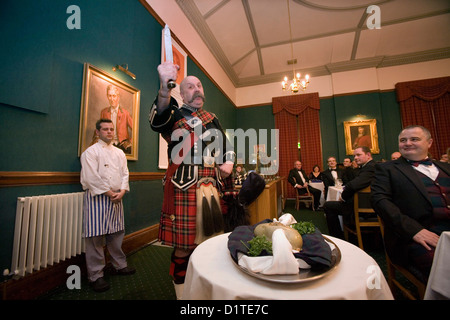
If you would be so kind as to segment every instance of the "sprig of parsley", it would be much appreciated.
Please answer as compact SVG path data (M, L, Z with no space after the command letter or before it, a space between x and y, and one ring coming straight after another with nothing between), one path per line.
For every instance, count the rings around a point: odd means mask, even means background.
M315 227L313 223L312 222L302 221L291 225L292 228L296 230L302 235L312 233L316 232L315 231Z
M265 250L268 254L272 254L272 242L267 239L264 235L259 235L261 236L256 236L251 240L247 242L250 246L249 248L241 239L241 241L248 250L248 255L251 256L258 256Z

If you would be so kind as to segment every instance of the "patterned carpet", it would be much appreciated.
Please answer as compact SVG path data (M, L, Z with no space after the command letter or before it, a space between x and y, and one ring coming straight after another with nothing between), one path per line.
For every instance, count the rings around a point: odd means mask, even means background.
M136 268L137 272L133 275L123 276L113 276L105 272L105 279L111 285L108 291L100 293L94 292L88 283L85 276L81 283L81 289L74 289L70 290L64 285L38 298L44 300L174 300L176 298L171 278L168 273L172 248L155 245L149 245L127 257L128 264Z
M82 278L81 289L74 289L70 290L64 285L40 297L39 300L174 300L176 298L171 278L168 273L172 248L162 246L155 244L151 244L130 255L127 259L129 265L135 267L137 271L136 274L128 276L113 276L106 273L104 278L109 282L111 289L102 293L97 293L92 290L88 283L86 276ZM318 211L314 212L308 209L302 208L299 211L295 210L293 201L287 201L284 212L292 214L297 221L311 221L324 234L329 233L323 211ZM387 279L385 255L380 235L374 234L369 234L363 238L366 252L376 260ZM395 293L395 298L403 301L404 296ZM348 240L357 246L356 237L352 237Z

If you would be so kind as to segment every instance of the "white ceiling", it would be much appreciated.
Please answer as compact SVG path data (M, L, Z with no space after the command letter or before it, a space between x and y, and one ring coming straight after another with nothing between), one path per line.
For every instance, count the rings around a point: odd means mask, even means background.
M326 75L336 72L375 67L377 68L439 59L450 58L450 0L289 0L293 45L293 58L297 59L296 72L309 73L312 77ZM287 0L175 0L179 6L236 87L250 86L279 81L287 74L292 75L292 66L286 63L291 58L291 49ZM374 15L365 12L369 5L376 5L380 7L381 29L367 29L366 20L373 21Z

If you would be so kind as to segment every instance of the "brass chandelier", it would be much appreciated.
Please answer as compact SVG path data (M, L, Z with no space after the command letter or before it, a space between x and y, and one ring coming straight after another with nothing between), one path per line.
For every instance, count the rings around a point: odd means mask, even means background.
M307 87L310 81L309 80L310 78L308 74L306 74L304 79L301 79L301 73L297 73L296 75L294 65L298 60L293 58L293 46L292 35L291 20L290 13L289 0L287 0L288 15L289 23L290 38L291 52L291 60L288 61L288 64L292 64L293 68L293 78L291 83L286 75L282 83L282 90L284 91L288 89L293 93L297 93L300 88L304 91Z

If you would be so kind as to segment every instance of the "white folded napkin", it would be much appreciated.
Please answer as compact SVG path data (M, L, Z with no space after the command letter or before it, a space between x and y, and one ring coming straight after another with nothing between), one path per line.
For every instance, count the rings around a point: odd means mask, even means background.
M289 213L286 213L281 216L280 216L278 220L275 218L272 220L275 222L279 222L285 225L285 226L289 226L292 224L297 223L297 222L293 216Z
M238 254L238 264L243 267L253 272L269 275L278 274L297 274L300 268L306 269L311 267L303 260L295 258L292 251L292 247L290 243L287 239L283 230L281 229L276 229L272 235L272 246L273 256L268 256L250 257L243 254Z

